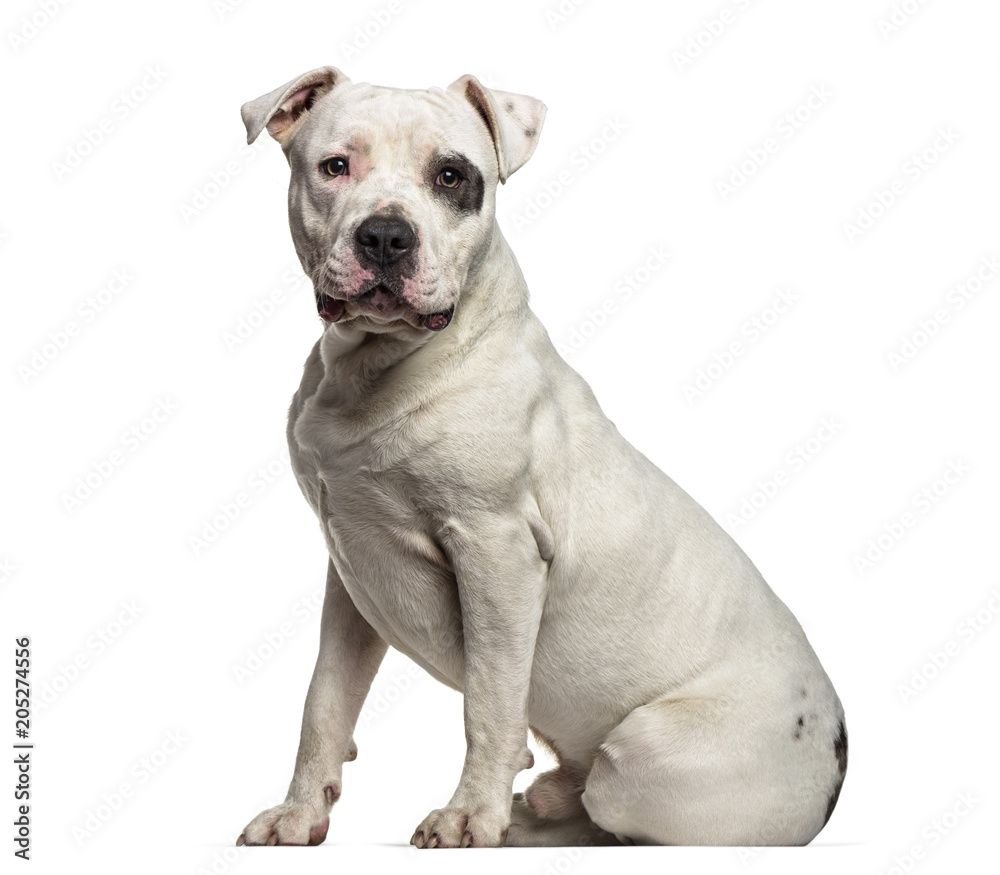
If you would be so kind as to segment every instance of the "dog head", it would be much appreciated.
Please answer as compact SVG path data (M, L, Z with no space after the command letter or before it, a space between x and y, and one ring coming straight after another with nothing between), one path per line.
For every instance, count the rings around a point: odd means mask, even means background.
M350 324L365 331L440 330L448 326L464 291L475 278L487 254L493 234L496 185L522 166L535 150L546 108L535 98L487 89L471 76L463 76L446 89L404 90L353 83L334 67L323 67L305 74L241 107L249 144L265 129L280 143L290 165L289 218L295 247L305 272L313 281L319 315L328 323Z

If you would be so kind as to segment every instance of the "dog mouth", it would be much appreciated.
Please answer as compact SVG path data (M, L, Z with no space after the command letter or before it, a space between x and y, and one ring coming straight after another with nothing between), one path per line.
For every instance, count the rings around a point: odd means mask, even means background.
M317 294L317 308L319 316L325 321L331 323L336 323L343 317L346 311L346 302L331 297L323 293Z
M320 292L316 294L317 311L322 320L331 324L340 322L351 309L350 317L367 316L379 322L393 321L409 313L416 315L423 328L436 332L445 329L450 323L454 313L454 306L447 310L424 314L415 311L386 285L381 283L375 285L353 301L349 302Z
M451 322L454 312L454 306L446 310L428 314L421 314L419 317L422 325L429 330L434 331L440 331L447 327Z

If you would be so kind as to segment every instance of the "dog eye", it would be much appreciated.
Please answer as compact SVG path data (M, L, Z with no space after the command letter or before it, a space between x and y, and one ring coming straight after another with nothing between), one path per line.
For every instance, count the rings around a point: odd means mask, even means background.
M458 171L453 168L448 167L441 170L436 179L436 184L440 185L447 188L452 189L458 188L463 180L462 176Z
M346 175L348 174L348 160L339 157L335 157L326 160L321 163L320 167L327 175L335 177Z

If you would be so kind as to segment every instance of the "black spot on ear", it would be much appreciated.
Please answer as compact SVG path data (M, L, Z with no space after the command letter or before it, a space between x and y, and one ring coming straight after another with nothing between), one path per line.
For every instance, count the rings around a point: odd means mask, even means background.
M525 136L530 139L534 138L537 134L537 129L533 128L526 128L524 131Z
M505 110L508 112L513 112L515 108L514 102L508 100L505 104Z
M800 694L803 699L807 697L807 690L803 687L800 692Z
M800 715L797 719L797 727L794 733L794 739L800 739L802 734L802 729L804 726L804 716Z

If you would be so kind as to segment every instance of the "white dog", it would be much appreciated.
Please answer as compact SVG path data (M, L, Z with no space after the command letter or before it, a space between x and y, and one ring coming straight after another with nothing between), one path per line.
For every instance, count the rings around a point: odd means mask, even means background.
M846 768L847 744L842 705L797 621L742 552L701 507L623 438L603 414L586 382L561 359L530 308L524 278L494 219L495 188L528 160L537 143L546 107L531 97L487 89L468 75L444 89L400 90L355 83L328 66L308 73L242 107L249 143L265 128L280 143L290 164L289 216L294 243L325 323L291 408L287 432L297 481L321 522L330 559L319 655L307 698L295 771L286 801L254 818L238 844L316 844L325 839L331 807L340 795L342 763L357 756L352 731L380 662L390 644L464 696L467 749L462 775L451 801L421 821L411 841L419 847L592 843L796 845L811 841L833 811ZM528 729L558 757L559 767L538 777L523 796L512 797L512 778L534 761L526 744Z

